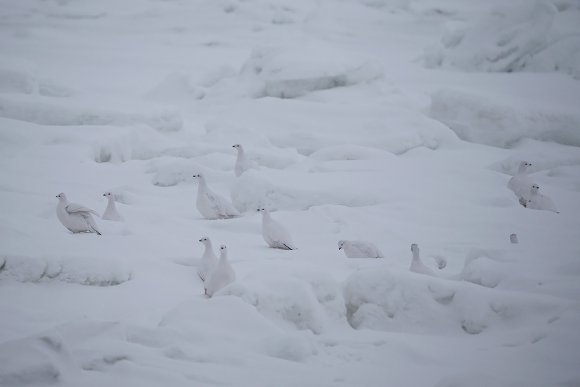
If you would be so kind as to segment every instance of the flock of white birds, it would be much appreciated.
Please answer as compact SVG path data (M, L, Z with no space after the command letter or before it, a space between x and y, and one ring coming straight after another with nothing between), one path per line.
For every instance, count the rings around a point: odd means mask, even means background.
M528 176L528 168L533 165L527 161L522 161L516 174L508 182L508 188L513 191L518 198L520 204L525 207L531 209L551 211L557 213L559 212L553 200L549 197L538 192L541 187Z
M198 275L204 283L205 295L210 297L234 281L236 277L234 269L228 259L227 246L224 244L220 245L220 257L214 253L212 241L209 237L203 237L199 240L205 247L198 269ZM539 193L539 186L528 176L528 169L532 164L527 161L522 161L517 172L508 182L508 188L514 192L520 204L529 209L544 210L559 213L553 201L548 197ZM73 233L89 232L101 235L93 215L100 216L97 212L83 205L69 202L65 194L61 192L57 197L59 201L56 209L57 217L66 228ZM209 188L203 175L196 174L192 177L198 181L198 188L196 205L199 212L205 219L230 219L241 215L230 201ZM256 211L262 214L262 237L269 247L285 250L293 250L297 249L287 228L272 217L269 210L265 208L260 208ZM384 258L384 254L372 242L356 240L339 240L338 249L343 251L347 258ZM436 272L421 260L418 245L414 243L411 246L412 258L409 270L421 274L436 276ZM114 193L108 192L102 194L109 200L101 219L115 221L123 220L116 207ZM241 144L232 145L238 153L234 170L236 177L240 177L251 165ZM445 258L436 257L438 269L443 269L446 265ZM517 235L513 234L509 236L512 243L517 243Z

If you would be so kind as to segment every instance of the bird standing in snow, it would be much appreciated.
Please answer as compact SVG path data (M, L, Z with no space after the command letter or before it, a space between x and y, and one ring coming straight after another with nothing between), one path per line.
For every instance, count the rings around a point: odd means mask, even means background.
M205 294L210 297L211 297L217 292L231 283L235 281L235 273L228 259L227 252L227 247L224 245L220 245L220 257L216 267L211 273L207 281L205 281Z
M212 271L217 265L218 259L214 252L211 240L207 237L202 237L199 241L206 247L200 261L200 264L198 270L198 274L202 281L206 281Z
M535 183L532 180L527 174L527 170L532 164L526 161L522 161L519 167L517 172L508 182L508 188L513 191L515 195L519 198L525 197L524 198L525 201L526 197L529 193L529 187Z
M91 214L99 216L95 211L76 203L70 203L64 193L61 193L56 196L59 200L56 210L57 217L63 225L70 231L74 233L89 232L93 232L101 235L97 227L97 225Z
M124 219L123 218L118 212L115 204L115 200L114 195L110 192L106 192L102 195L108 199L108 203L106 208L102 216L102 219L106 220L117 221L121 221Z
M238 153L237 152L237 157L235 165L234 170L236 177L238 177L242 175L245 171L249 169L251 165L249 160L248 160L243 148L241 144L234 144L236 145L231 146L236 149Z
M416 273L428 275L432 276L436 276L434 270L424 264L421 259L419 254L420 250L417 244L413 243L411 246L412 255L412 259L409 270ZM437 261L440 269L446 266L446 261L444 266L438 259Z
M551 211L556 213L560 213L559 212L555 204L551 198L538 192L540 187L536 184L533 184L530 189L530 191L526 201L524 207L532 209Z
M344 251L346 257L351 258L384 258L384 255L382 253L373 243L364 241L359 241L339 240L338 243L338 249Z
M272 218L269 211L264 208L257 209L257 211L262 213L262 234L265 241L270 247L288 250L295 250L296 248L288 231L284 226Z
M238 216L240 216L240 214L228 200L210 190L207 185L204 176L200 174L192 175L199 183L196 203L198 211L207 219L226 219Z

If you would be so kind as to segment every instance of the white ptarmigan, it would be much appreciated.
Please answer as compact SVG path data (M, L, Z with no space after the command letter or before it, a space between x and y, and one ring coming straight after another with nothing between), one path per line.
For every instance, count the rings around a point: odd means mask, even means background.
M270 247L287 250L295 250L296 248L288 231L284 226L272 218L269 211L265 208L261 208L256 211L262 213L262 235L265 241Z
M250 161L247 157L244 150L243 146L240 144L235 144L231 146L237 150L237 157L234 169L234 172L237 177L241 176L246 170L250 169L251 165Z
M384 258L384 255L382 253L373 243L364 241L360 241L340 240L338 243L338 249L344 251L346 257L351 258Z
M514 193L518 198L525 197L529 194L529 189L534 183L531 178L527 174L527 170L532 164L526 161L522 161L519 166L517 173L508 181L507 187L514 192Z
M102 195L108 199L108 203L106 208L102 216L102 219L106 220L117 221L121 221L124 219L123 218L119 213L116 208L114 195L110 192L106 192Z
M226 219L238 216L240 216L240 214L228 200L210 190L207 185L204 176L200 174L192 175L199 183L196 203L198 211L207 219Z
M65 228L74 233L78 233L87 232L94 233L101 235L96 223L91 214L99 216L95 211L79 204L74 203L70 203L64 193L61 193L56 196L59 200L56 209L56 213L58 218Z
M227 252L227 247L224 245L220 245L220 258L214 270L210 274L209 278L205 282L205 294L210 297L211 297L217 292L231 283L235 281L235 273L228 259Z
M198 274L201 280L205 282L206 280L217 265L218 259L214 252L211 240L207 237L202 237L199 241L206 247L200 261L198 269Z
M557 213L559 212L555 204L551 198L538 192L540 187L536 184L533 184L530 189L530 191L524 204L523 203L524 207L532 209L550 211Z
M420 257L420 252L419 248L417 244L413 243L411 246L412 255L412 259L409 270L416 273L428 275L432 276L436 276L434 270L427 266L423 263Z

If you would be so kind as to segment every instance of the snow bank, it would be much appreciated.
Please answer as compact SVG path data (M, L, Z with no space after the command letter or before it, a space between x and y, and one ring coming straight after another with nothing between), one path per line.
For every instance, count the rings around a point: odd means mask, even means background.
M578 50L580 40L577 35L580 31L577 21L580 16L580 10L576 7L556 7L553 3L546 1L521 1L516 4L503 5L494 9L488 14L472 24L455 24L441 37L441 46L432 50L425 58L425 62L428 67L448 67L457 68L468 71L509 72L520 71L557 71L564 72L578 78L580 74L580 54Z
M160 131L176 131L181 129L183 123L180 114L174 110L160 110L149 113L124 112L73 104L69 101L56 103L51 99L30 96L23 98L15 95L10 97L0 96L0 116L44 125L115 125L122 126L144 124Z
M562 112L543 108L526 109L507 104L501 104L483 96L456 90L444 89L433 94L430 109L430 115L448 126L462 139L466 141L501 147L510 147L523 138L531 138L546 141L552 141L567 145L580 146L580 114L568 111Z
M551 317L558 315L566 307L553 299L495 290L465 282L447 281L406 272L398 272L386 269L362 270L351 275L345 282L344 293L349 323L355 328L418 333L457 334L461 332L472 334L479 334L488 330L517 330L519 325L524 322L529 325L542 325ZM470 278L489 286L496 285L498 270L488 270L489 266L483 260L475 259L467 272ZM492 277L482 276L484 272Z
M316 334L322 333L331 323L344 322L346 313L339 285L331 278L321 273L310 272L277 273L264 271L254 273L223 290L220 294L237 296L255 307L259 312L285 329L309 330Z
M8 387L24 386L29 385L44 385L55 384L62 381L62 374L61 367L71 362L68 351L57 338L49 336L40 336L36 337L6 342L0 344L0 385Z
M57 281L69 283L74 283L89 286L114 286L125 282L131 279L131 273L119 263L115 261L98 259L64 258L41 258L18 256L6 256L0 258L0 281L5 280L13 280L21 282L42 282Z
M255 49L251 56L242 67L241 75L258 77L264 84L264 96L280 98L296 98L314 91L348 86L378 79L382 77L382 71L379 66L367 61L362 60L355 55L350 56L345 52L329 46L324 48L325 56L319 55L321 48L317 45L307 43L303 45L278 49L268 48Z
M175 308L168 313L159 324L161 328L180 333L179 342L189 341L196 346L211 341L213 349L199 355L202 359L188 359L196 361L223 363L230 363L234 357L227 353L238 352L255 352L281 359L296 361L302 361L311 356L315 350L308 337L301 333L285 331L259 313L255 307L237 297L230 297L224 296L232 286L220 291L221 296L213 297L209 300L204 298L189 301Z

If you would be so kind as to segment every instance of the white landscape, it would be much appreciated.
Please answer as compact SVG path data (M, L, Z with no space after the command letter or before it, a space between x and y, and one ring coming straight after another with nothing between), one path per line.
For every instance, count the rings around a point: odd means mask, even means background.
M0 9L0 386L125 387L235 386L366 387L405 386L454 387L580 387L580 3L575 0L517 1L438 0L8 0ZM524 207L507 185L523 161L531 163L525 176L560 212ZM225 219L208 220L197 209L199 174L235 215ZM61 191L75 205L59 215L77 223L91 215L101 233L70 233L56 215ZM384 258L347 258L337 245L340 240L368 241ZM221 245L227 245L227 260L234 272L213 280L210 299L201 280L217 271ZM269 210L277 225L263 236L261 208ZM264 237L292 244L293 251L269 247ZM220 217L209 194L202 205ZM214 254L205 255L204 237L211 238ZM510 243L510 234L517 234L518 243Z

